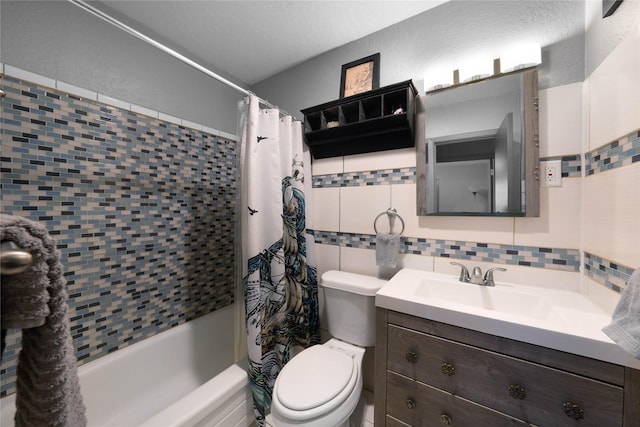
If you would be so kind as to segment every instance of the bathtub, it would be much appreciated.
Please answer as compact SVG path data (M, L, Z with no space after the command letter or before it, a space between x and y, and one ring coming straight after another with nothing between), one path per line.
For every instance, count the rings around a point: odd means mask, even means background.
M234 307L230 306L204 316L81 366L79 372L82 395L87 410L88 426L131 427L135 426L156 427L183 426L249 426L253 421L253 412L244 361L235 365L234 330ZM15 397L10 395L0 401L0 425L5 427L13 426L14 405Z

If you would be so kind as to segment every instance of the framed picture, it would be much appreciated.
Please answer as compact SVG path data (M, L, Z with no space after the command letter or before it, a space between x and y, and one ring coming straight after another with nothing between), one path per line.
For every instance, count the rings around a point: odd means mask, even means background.
M602 17L605 18L611 15L612 15L622 2L624 0L603 0L602 5Z
M343 65L342 68L340 88L340 98L346 97L379 88L379 63L380 53L375 54Z

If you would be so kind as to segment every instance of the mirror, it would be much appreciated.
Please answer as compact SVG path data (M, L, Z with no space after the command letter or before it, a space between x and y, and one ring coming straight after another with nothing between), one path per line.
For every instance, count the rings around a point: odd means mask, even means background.
M483 80L430 92L424 98L424 120L425 138L418 145L417 167L418 215L495 216L539 216L539 176L537 89L537 71L532 69L500 75Z

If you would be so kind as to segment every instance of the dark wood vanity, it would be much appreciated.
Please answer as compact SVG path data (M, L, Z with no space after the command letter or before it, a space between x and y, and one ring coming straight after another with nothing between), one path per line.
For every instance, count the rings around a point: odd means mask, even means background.
M640 427L640 371L627 367L437 322L377 307L377 330L375 394L375 426L458 426L489 427L523 425L554 426Z

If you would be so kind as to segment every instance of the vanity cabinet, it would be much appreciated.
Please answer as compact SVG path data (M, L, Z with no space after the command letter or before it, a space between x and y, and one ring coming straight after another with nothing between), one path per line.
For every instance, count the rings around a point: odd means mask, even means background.
M557 426L640 427L640 371L609 363L453 326L384 309L377 308L377 327L375 403L375 426L471 426L475 427L531 425L553 427Z
M416 90L411 80L410 80L301 110L304 116L304 131L307 144L315 158L323 158L401 148L414 147L414 123Z

